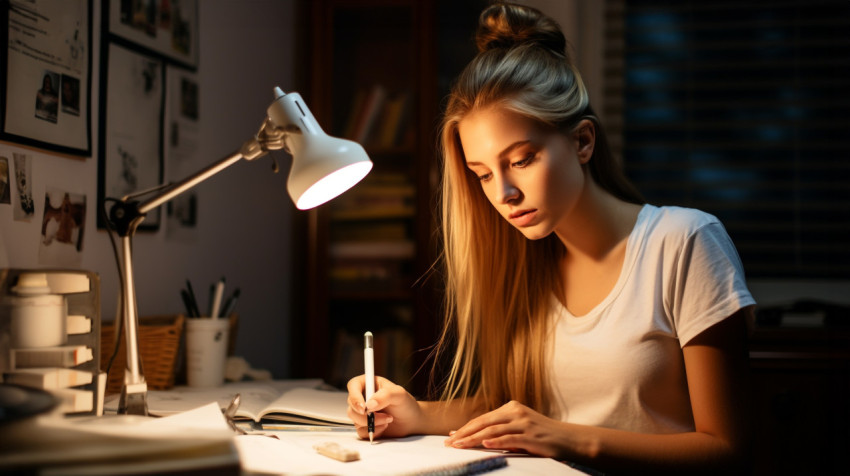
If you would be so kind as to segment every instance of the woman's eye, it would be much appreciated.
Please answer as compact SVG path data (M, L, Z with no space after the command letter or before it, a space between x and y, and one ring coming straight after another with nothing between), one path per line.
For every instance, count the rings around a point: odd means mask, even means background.
M512 164L513 167L522 168L526 166L531 162L534 157L534 154L528 154L523 158L513 163Z
M492 177L492 173L485 173L487 174L482 174L478 175L478 177L479 181L484 182L488 181Z

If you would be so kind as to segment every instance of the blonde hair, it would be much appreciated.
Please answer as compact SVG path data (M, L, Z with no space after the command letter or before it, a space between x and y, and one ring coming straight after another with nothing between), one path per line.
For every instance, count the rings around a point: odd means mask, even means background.
M480 16L476 40L479 52L457 79L449 98L441 130L443 165L441 200L442 263L446 274L445 326L436 350L439 356L455 351L443 382L443 399L478 397L487 411L514 399L545 414L551 414L551 392L547 378L546 364L550 332L549 317L553 295L560 296L563 288L558 266L565 249L554 234L539 240L529 240L500 216L484 195L477 177L467 168L458 133L458 122L473 110L496 106L526 116L545 126L567 133L583 119L591 119L597 126L597 146L589 165L593 179L614 195L631 202L643 201L628 183L604 143L604 134L589 105L589 98L578 71L572 66L566 51L566 39L555 21L530 7L500 3L487 7Z

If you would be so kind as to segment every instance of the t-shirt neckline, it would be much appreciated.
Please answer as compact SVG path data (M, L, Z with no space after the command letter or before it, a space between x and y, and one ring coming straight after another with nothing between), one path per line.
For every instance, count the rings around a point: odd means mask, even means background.
M625 286L634 268L638 255L637 250L641 249L645 235L649 218L656 208L648 204L644 204L639 213L634 226L627 239L625 256L618 280L605 298L584 315L576 316L565 306L560 301L556 299L557 305L561 308L561 312L568 320L585 321L591 321L600 315L603 310L609 306L611 302L615 300Z

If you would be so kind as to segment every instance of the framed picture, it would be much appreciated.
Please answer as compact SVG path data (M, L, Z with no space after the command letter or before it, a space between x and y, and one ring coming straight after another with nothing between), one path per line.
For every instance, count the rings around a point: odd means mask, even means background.
M199 81L196 73L176 65L167 65L166 70L166 100L164 141L166 145L164 150L166 182L177 183L198 172L197 167L199 146ZM163 207L165 215L163 219L166 229L166 237L170 240L191 243L197 240L197 219L198 199L197 190L189 190L171 200Z
M91 30L92 0L47 1L31 2L9 0L1 3L3 30L9 33L2 38L3 74L0 81L2 115L0 115L0 139L64 153L83 156L91 156L90 94L91 90Z
M102 50L101 93L100 101L99 164L98 203L109 207L109 200L133 195L160 186L163 179L163 123L165 88L165 64L161 58L151 56L115 43L110 43ZM151 211L138 230L155 230L159 228L160 210ZM98 213L98 227L106 227L102 217Z
M104 22L107 32L116 40L129 42L157 55L161 55L169 60L194 69L198 66L198 0L110 0L105 3Z

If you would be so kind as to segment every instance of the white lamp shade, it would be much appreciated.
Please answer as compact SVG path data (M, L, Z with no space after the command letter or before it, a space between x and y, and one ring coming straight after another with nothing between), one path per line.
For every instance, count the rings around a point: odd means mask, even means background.
M329 136L323 131L298 93L285 94L279 88L275 88L276 99L268 109L268 116L276 126L289 130L284 139L286 148L294 157L288 180L287 188L291 198L298 209L306 210L320 205L336 197L356 184L368 174L373 165L362 146L356 142Z
M287 184L288 191L297 208L303 210L314 208L338 196L362 180L370 171L373 165L362 146L355 142L337 138L322 134L309 136L306 145L300 152L293 155L293 161ZM296 135L291 140L296 141L303 138Z

